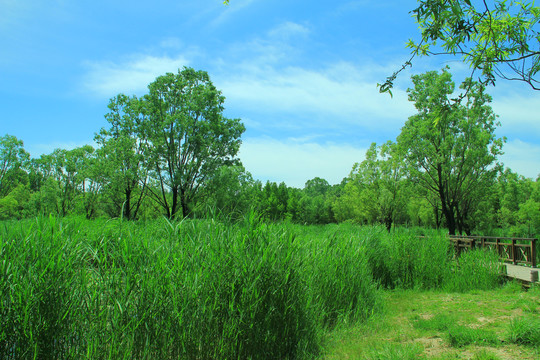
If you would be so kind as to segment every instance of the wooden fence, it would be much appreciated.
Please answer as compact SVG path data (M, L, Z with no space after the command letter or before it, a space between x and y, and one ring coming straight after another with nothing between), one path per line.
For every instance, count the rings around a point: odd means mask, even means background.
M469 236L451 235L450 239L453 243L457 257L462 251L475 248L485 248L497 251L502 261L511 262L515 265L527 265L536 268L537 264L536 258L537 244L537 239L527 238L513 238L497 237L475 236Z

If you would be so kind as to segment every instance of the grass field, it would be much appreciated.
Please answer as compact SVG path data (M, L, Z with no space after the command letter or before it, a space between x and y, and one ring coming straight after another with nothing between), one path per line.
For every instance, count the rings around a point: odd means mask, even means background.
M501 288L493 290L472 291L464 293L451 293L436 291L399 290L385 292L385 311L360 325L336 330L328 334L323 359L365 359L369 360L428 359L527 360L540 360L540 287L525 292L519 284L509 283Z
M496 256L482 251L469 252L456 263L446 237L441 233L419 229L400 229L389 234L384 228L349 225L309 226L264 223L253 213L239 223L218 222L211 219L201 220L134 222L45 217L16 222L0 222L0 359L302 359L337 358L398 359L432 355L426 348L450 346L441 356L457 354L479 342L484 352L511 343L518 349L529 349L529 354L537 354L537 292L523 293L515 289L494 290L502 285ZM464 314L477 312L479 301L463 299L485 298L483 294L496 294L492 308L504 310L513 298L523 297L524 317L511 316L513 329L502 331L502 322L487 320L476 325ZM492 319L483 313L476 318Z

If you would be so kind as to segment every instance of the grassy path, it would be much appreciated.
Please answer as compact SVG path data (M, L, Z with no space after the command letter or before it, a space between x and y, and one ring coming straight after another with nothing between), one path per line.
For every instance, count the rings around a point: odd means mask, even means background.
M489 360L522 359L540 360L540 289L536 288L525 292L517 284L508 284L504 288L491 291L476 291L464 294L452 293L408 291L387 292L386 312L361 325L336 330L327 335L326 353L321 359L371 359L375 360L406 359L466 359Z

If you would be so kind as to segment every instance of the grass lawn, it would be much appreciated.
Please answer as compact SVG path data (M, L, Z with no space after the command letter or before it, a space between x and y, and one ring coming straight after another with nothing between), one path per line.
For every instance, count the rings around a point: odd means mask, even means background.
M484 360L523 359L540 360L540 289L536 288L528 291L523 291L519 284L509 283L502 288L490 291L474 291L467 293L452 293L413 291L386 291L386 308L383 314L377 315L364 324L336 329L327 335L323 359L371 359L375 360L404 359L473 359Z

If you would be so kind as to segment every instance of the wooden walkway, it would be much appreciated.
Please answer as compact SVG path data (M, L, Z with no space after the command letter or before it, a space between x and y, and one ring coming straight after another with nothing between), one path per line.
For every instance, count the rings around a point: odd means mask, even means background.
M539 283L539 273L540 269L517 265L510 264L504 263L505 274L507 277L516 279L530 284Z

